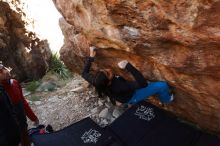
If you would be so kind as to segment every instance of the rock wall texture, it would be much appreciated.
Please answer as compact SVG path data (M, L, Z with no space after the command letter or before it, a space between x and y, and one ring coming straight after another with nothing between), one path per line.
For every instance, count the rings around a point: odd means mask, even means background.
M89 54L88 47L92 45L99 48L96 61L93 70L97 70L97 67L104 68L112 68L116 73L125 75L126 77L130 78L129 74L125 73L117 67L117 62L123 59L126 59L137 67L144 75L147 79L154 80L165 80L173 87L176 94L176 98L175 103L171 104L168 109L177 115L186 119L202 127L220 134L220 38L220 0L173 0L171 1L165 0L72 0L53 0L57 8L64 17L60 20L60 25L65 37L65 43L60 52L62 59L65 63L72 71L79 72L82 70L84 57Z
M22 19L22 11L20 10L17 12L11 9L8 3L1 1L0 2L0 56L0 60L7 66L13 68L12 73L16 79L22 80L33 79L38 79L44 75L48 69L49 65L49 61L51 56L51 52L48 44L46 40L41 40L32 32L28 32L25 28L25 23Z

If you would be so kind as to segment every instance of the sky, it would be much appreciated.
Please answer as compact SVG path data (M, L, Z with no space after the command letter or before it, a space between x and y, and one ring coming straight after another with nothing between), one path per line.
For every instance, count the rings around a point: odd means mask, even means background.
M25 6L27 17L34 20L34 26L29 26L27 29L31 30L34 29L33 31L39 35L39 38L43 39L47 39L49 43L51 49L54 53L59 51L63 44L63 39L64 39L60 28L59 25L59 18L63 17L61 15L56 8L52 0L24 0L26 5Z

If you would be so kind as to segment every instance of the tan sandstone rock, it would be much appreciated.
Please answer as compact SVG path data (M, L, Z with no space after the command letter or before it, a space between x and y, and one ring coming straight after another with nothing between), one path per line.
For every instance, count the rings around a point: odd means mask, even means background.
M64 18L59 21L65 38L65 43L60 52L62 59L71 70L80 73L82 70L84 57L89 54L88 47L92 45L99 48L93 71L98 67L103 68L112 68L116 73L123 74L130 78L129 75L118 69L117 62L123 59L126 59L137 67L144 75L147 79L154 80L166 80L171 86L175 87L176 98L175 102L167 108L177 115L195 123L204 128L220 133L220 37L220 0L174 0L172 1L162 0L70 0L53 0L58 10L60 11Z
M0 2L0 57L0 61L3 61L4 65L13 69L12 72L15 78L21 81L26 80L36 80L42 77L46 72L49 68L49 63L51 56L51 52L47 40L41 40L32 32L28 32L25 27L26 22L22 20L22 15L24 15L21 11L17 12L10 7L8 3L1 1Z

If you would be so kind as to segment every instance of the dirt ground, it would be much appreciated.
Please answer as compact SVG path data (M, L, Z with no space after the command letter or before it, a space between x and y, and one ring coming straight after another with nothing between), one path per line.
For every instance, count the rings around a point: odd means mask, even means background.
M40 120L40 124L44 124L45 125L50 124L55 130L59 130L86 117L90 117L97 123L101 126L105 126L109 124L116 119L119 115L123 113L124 110L121 108L113 106L107 98L99 99L93 87L88 87L88 83L78 75L73 75L73 78L69 79L65 85L60 87L53 91L49 91L37 92L33 94L26 96L27 100L37 96L37 100L31 101L29 100L30 105ZM29 120L29 128L33 127L33 123Z

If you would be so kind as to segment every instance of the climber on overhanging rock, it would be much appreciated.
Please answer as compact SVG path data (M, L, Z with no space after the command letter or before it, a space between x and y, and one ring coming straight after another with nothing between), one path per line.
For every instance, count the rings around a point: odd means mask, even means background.
M82 73L82 77L94 86L95 86L96 90L98 93L99 97L102 97L103 95L107 95L110 99L113 104L120 105L123 103L131 104L135 104L141 101L146 99L150 96L153 95L158 94L160 99L161 103L166 104L172 102L174 98L173 99L173 95L169 91L169 87L167 83L163 81L153 82L148 82L138 70L131 64L126 60L124 60L118 63L119 68L124 69L125 69L130 72L135 79L135 81L128 81L123 78L123 77L116 75L113 74L111 69L101 69L95 73L95 75L91 74L90 71L91 63L93 62L96 55L96 50L98 50L94 47L90 47L90 57L87 57L85 64L85 66Z

